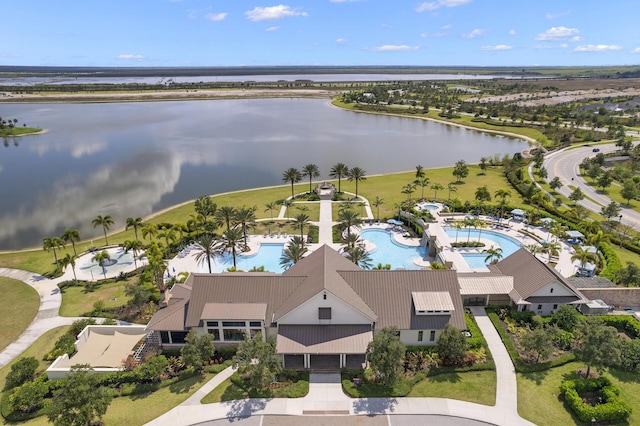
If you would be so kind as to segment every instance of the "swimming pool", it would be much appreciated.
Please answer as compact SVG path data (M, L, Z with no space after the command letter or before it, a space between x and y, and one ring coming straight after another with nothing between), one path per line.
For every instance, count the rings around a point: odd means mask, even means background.
M426 254L426 247L421 246L419 247L401 245L393 241L391 234L385 230L375 229L368 229L360 232L361 239L370 241L376 245L376 249L370 252L371 262L372 267L376 267L379 263L383 265L390 264L392 269L398 269L402 268L412 270L423 269L412 261L417 258L423 259Z
M264 266L265 272L283 273L285 269L279 264L285 244L283 243L262 243L257 253L248 256L236 254L236 268L239 270L248 271L255 267L257 268ZM228 268L233 267L233 257L230 253L226 253L222 256L215 256L211 264L212 273L217 273L226 272ZM200 265L200 272L209 272L206 260Z
M493 231L483 230L481 233L477 230L471 230L465 229L458 231L454 228L444 227L446 233L454 242L456 237L456 231L458 234L458 241L475 240L479 238L487 239L496 243L502 250L503 259L507 257L522 247L522 244L513 238ZM470 253L461 254L471 269L486 269L486 265L484 261L486 254ZM491 247L485 247L486 250Z
M110 257L110 265L103 268L98 265L98 263L91 259L96 255L104 250L98 250L92 253L86 255L82 255L76 262L75 270L79 273L91 274L92 279L100 279L104 278L105 272L107 277L111 277L123 272L133 270L135 266L135 264L132 251L126 253L120 246L106 249ZM139 266L142 264L138 258L137 265Z
M436 210L440 207L438 206L433 204L423 203L425 202L421 203L420 203L415 206L418 210L427 210L431 211Z

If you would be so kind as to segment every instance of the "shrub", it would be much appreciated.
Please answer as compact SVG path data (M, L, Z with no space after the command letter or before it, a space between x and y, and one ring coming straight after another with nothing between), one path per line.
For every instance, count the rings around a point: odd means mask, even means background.
M608 378L604 377L594 379L587 379L567 380L563 382L560 389L568 404L580 420L584 422L592 422L594 418L596 422L609 421L616 421L623 420L629 417L632 411L631 407L619 398L619 388L613 386ZM601 392L602 403L591 406L584 401L582 395L588 392L597 392Z
M32 357L25 357L20 359L15 364L11 365L11 369L6 378L5 389L10 389L19 386L28 381L32 380L39 364L36 358Z
M621 263L614 250L605 242L600 242L600 250L606 261L606 266L599 275L613 281L615 278L618 272L622 267Z
M46 383L42 381L35 381L33 382L26 383L15 389L9 398L10 407L12 411L18 411L24 413L31 413L41 408L44 404L46 394L50 391Z
M629 334L633 338L640 338L640 322L635 318L631 316L623 315L604 315L602 316L598 316L602 321L606 325L614 327L619 330L623 330Z
M70 355L74 353L75 349L75 345L76 337L73 335L68 333L61 336L56 342L53 349L45 355L44 359L48 361L55 360L56 358L65 354Z

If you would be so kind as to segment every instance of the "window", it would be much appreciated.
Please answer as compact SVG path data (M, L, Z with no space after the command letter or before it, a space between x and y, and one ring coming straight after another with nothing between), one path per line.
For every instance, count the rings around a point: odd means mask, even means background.
M218 321L206 321L207 328L208 327L218 327Z
M245 330L243 329L225 329L223 330L224 340L227 341L240 341L244 340Z
M553 293L554 289L555 288L550 288L550 293Z
M542 304L540 304L537 306L537 310L542 310Z
M331 308L326 308L320 307L318 313L318 319L321 320L328 320L332 319L331 312Z
M220 339L220 334L218 329L207 329L208 333L212 335L212 340L215 341L219 341Z
M396 337L400 337L401 333L400 331L396 331L395 334Z
M261 322L259 321L251 321L250 323L250 327L256 327L260 328L261 326Z
M556 304L555 305L554 303L553 308L555 311L558 307L558 305Z
M323 300L326 300L327 298L326 292L324 295L323 293Z
M186 332L172 331L170 332L171 338L171 340L173 344L182 344L186 343L185 339L188 333Z
M170 334L166 331L162 331L160 332L161 342L164 344L170 344L169 335Z
M423 341L423 336L424 332L423 331L419 331L418 334L418 341L421 342Z
M436 330L435 332L435 330L431 330L430 333L429 341L431 342L435 341Z
M245 327L246 325L245 321L225 321L222 323L223 327Z

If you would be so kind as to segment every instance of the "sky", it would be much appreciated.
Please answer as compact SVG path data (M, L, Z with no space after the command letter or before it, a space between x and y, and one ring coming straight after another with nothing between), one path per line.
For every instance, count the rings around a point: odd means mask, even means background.
M449 66L569 66L634 65L640 63L640 0L625 0L612 3L592 0L446 0L420 1L392 0L14 0L3 3L0 30L0 65L51 66L122 66L131 67L178 66L377 65Z

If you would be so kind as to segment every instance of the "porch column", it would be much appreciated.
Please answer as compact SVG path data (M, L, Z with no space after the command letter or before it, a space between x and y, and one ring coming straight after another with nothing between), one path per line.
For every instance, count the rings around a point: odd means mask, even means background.
M346 354L340 354L340 368L344 368L346 365Z
M304 368L309 369L310 369L310 354L304 354L303 357L303 364Z
M285 369L286 369L285 362L285 355L283 354L281 354L281 360L282 368Z
M490 295L491 294L487 294L485 306L488 306L489 305Z

